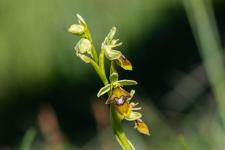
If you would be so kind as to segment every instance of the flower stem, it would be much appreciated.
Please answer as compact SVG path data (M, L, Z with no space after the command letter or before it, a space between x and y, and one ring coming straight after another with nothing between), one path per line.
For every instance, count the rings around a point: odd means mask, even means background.
M101 70L103 78L105 78L103 81L104 85L108 84L108 80L107 80L105 70L105 68L104 59L105 61L104 56L105 50L106 49L102 48L99 56L99 66ZM106 83L106 79L107 81Z
M114 106L112 103L110 106L111 119L113 131L116 137L116 138L123 150L135 150L134 146L132 144L127 138L122 128L121 121L123 120L119 119L119 118L114 108Z
M87 38L91 43L92 47L91 52L92 50L93 57L96 63L97 62L98 64L98 57L96 49L93 43L93 42L90 32L89 28L86 26L86 31L87 29L85 36L86 34Z
M93 67L97 73L104 84L104 85L108 84L108 78L107 80L106 76L104 76L104 75L101 70L101 69L97 63L95 61L91 60L90 62Z
M118 116L114 108L114 104L111 104L110 107L111 120L112 124L112 128L118 142L122 148L124 150L135 150L134 146L132 144L128 139L125 134L122 127L121 121L122 121ZM94 66L93 66L100 77L104 85L108 84L108 80L106 76L104 62L104 57L105 49L101 49L101 51L99 57L99 64L98 66L95 62Z

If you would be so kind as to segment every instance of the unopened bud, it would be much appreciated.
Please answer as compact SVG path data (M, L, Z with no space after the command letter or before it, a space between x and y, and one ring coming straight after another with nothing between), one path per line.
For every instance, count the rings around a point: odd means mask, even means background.
M82 35L84 32L84 27L82 25L76 24L74 24L70 26L68 30L68 32L69 32L76 35Z
M90 54L92 56L91 50L92 46L90 41L87 39L84 38L80 39L80 40L75 47L76 52L82 54Z

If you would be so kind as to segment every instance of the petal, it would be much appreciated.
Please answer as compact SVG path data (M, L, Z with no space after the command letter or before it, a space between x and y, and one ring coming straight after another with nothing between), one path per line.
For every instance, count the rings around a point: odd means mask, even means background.
M146 135L150 135L150 134L148 126L141 120L141 121L136 120L138 121L135 121L135 127L133 128L135 128L141 133Z
M117 83L121 86L135 85L139 84L134 80L120 80L115 82Z
M82 17L78 14L76 14L77 18L78 18L78 22L82 25L85 25L86 27L86 23Z
M130 70L131 72L132 68L132 65L128 59L123 55L122 55L116 60L118 61L116 61L118 65L122 67L122 68L126 70Z
M131 90L130 93L130 97L126 100L129 102L133 97L135 93L135 90Z
M114 47L116 47L122 45L122 42L118 43L116 43L120 40L118 39L113 39L110 44Z
M143 109L140 107L135 107L137 108L132 108L132 111L136 110L135 111Z
M107 36L107 38L111 41L113 38L116 32L116 27L112 27L112 28Z
M97 97L99 97L104 94L110 91L110 89L111 85L109 84L106 85L100 89L97 95Z
M110 79L111 83L118 81L118 73L114 72L110 75Z
M119 98L124 97L126 99L130 97L130 94L122 88L120 87L115 87L117 88L113 88L113 89L110 93L110 95L107 100L106 103L107 104L109 104L113 102L117 99L121 99Z
M129 121L134 121L142 117L142 114L138 112L133 112L133 111L127 116L125 116L125 119Z
M107 59L111 60L115 60L121 57L122 53L119 51L111 49L109 46L105 46L105 55L107 58Z
M112 27L112 28L106 37L103 43L107 45L109 45L113 39L114 36L116 32L116 27Z

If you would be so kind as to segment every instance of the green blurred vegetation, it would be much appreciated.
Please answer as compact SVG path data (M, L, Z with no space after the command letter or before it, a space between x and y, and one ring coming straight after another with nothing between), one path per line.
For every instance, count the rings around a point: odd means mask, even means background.
M74 55L73 46L76 40L66 32L69 25L75 21L75 14L80 13L88 21L96 43L100 43L110 28L114 25L118 26L120 39L125 43L123 48L125 48L128 39L134 41L142 33L145 28L152 28L155 22L162 21L163 19L163 11L166 7L170 7L176 3L172 1L168 2L154 0L154 1L143 0L141 1L132 0L122 1L117 0L113 1L105 1L101 0L91 1L87 0L81 1L76 0L62 1L54 1L50 0L46 1L28 1L24 0L16 2L3 0L0 5L1 9L0 39L0 54L0 65L0 88L1 90L0 97L11 94L13 88L27 86L30 84L34 84L41 85L47 81L57 72L68 78L79 79L88 70L82 62L78 61L74 61ZM146 16L150 19L145 19Z
M39 109L39 104L46 101L53 105L56 114L49 112L51 117L60 122L55 123L58 140L70 148L77 149L104 149L104 141L113 147L117 146L108 124L103 130L98 130L98 124L95 119L90 117L94 114L90 109L90 105L96 101L95 94L100 86L100 82L92 69L76 57L73 48L78 39L67 33L67 29L75 20L75 14L79 13L85 18L92 32L94 41L98 48L111 26L117 26L119 39L124 43L121 48L131 59L135 67L133 76L145 80L141 82L138 97L143 105L145 119L150 126L152 132L150 137L143 137L134 132L130 124L124 125L132 141L138 150L146 149L159 150L169 149L176 150L186 149L201 150L221 150L225 149L224 118L224 51L220 39L225 34L217 30L217 15L214 19L214 11L221 11L225 5L222 0L212 1L214 5L207 3L207 15L202 18L201 13L205 11L201 4L195 2L201 0L138 0L114 0L110 1L96 0L69 0L65 1L51 0L28 1L28 0L13 1L1 0L0 5L0 117L1 122L0 129L0 141L0 147L16 149L21 145L40 148L53 142L47 138L41 128L35 138L33 129L29 126L41 127L46 125L38 125L36 118L38 113L33 109ZM196 43L193 47L197 52L196 44L200 49L199 54L202 61L190 65L188 71L184 73L182 69L168 68L164 80L168 80L167 84L176 82L178 84L172 86L170 90L165 90L158 78L153 78L161 75L149 76L164 68L159 66L170 61L162 58L172 56L181 61L172 49L159 50L165 43L162 39L166 36L172 37L167 41L176 47L181 46L181 53L189 54L192 49L184 49L189 45L183 45L172 38L176 34L164 29L171 24L180 31L176 23L181 20L173 20L173 16L180 16L190 21L192 30ZM144 64L149 57L144 54L155 54L158 49L162 57L153 59L158 64L157 68L149 68L150 64ZM164 94L159 105L158 99L152 96L151 89L160 89L159 94ZM159 38L159 45L157 50L149 44L155 38ZM143 86L150 81L160 82L153 88L151 85ZM179 39L186 42L186 35L180 35ZM138 74L140 70L144 70L144 74ZM170 101L168 97L177 98ZM165 105L171 109L164 109ZM150 36L155 33L158 36ZM81 93L85 89L87 93ZM58 125L62 131L58 131ZM205 54L205 50L210 53ZM26 130L28 130L23 140ZM194 75L198 74L199 78Z

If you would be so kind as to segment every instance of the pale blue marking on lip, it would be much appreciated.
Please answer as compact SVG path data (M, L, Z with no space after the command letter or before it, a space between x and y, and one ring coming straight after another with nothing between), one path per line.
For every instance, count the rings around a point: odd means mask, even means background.
M116 100L116 104L119 105L123 104L124 102L124 100L122 96L121 98Z

